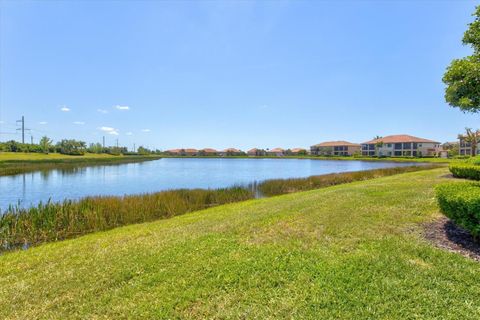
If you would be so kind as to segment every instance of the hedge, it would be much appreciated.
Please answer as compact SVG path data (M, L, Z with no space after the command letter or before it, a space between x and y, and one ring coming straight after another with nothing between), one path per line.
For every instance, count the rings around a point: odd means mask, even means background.
M460 182L456 183L447 183L436 186L436 194L439 206L441 211L456 224L469 231L476 241L479 241L480 231L480 183L474 182Z
M475 180L480 180L480 165L475 165L467 163L457 163L455 164L451 164L449 168L454 177Z
M469 163L475 165L480 166L480 156L475 156L470 158L466 161Z

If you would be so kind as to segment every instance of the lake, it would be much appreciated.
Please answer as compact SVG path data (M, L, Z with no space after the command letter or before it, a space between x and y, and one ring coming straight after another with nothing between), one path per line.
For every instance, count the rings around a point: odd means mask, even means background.
M280 159L243 159L193 158L165 158L159 160L127 164L87 167L64 170L53 170L0 177L0 209L4 210L11 204L19 204L24 207L30 206L49 199L56 201L67 199L78 199L86 196L99 195L117 195L150 193L169 189L190 188L214 188L229 187L235 185L244 185L269 179L280 178L309 177L308 176L351 171L356 171L412 165L411 163L377 162L340 160Z

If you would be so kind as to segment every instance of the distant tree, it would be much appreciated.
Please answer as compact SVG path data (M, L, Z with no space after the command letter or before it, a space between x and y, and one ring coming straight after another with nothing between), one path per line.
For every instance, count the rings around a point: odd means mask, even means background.
M464 34L462 41L464 45L470 45L473 49L473 54L464 58L453 60L447 69L442 81L446 84L445 99L450 106L457 107L464 112L470 112L475 113L480 112L480 23L480 6L478 6L474 14L475 20L469 24L469 28Z
M379 139L382 139L383 137L377 135L377 136L374 137L374 140L380 140L375 143L375 153L377 157L380 156L379 153L379 149L383 147L384 146L384 142Z
M43 136L40 141L39 143L41 151L46 154L50 153L49 152L53 141L46 136Z
M465 134L461 134L458 138L469 144L470 144L472 153L473 156L477 154L477 146L480 141L480 129L474 130L470 128L465 128L466 131Z
M141 155L147 155L151 153L151 149L150 151L149 149L142 146L141 146L137 149L137 153Z
M64 139L59 142L58 142L56 146L57 152L64 154L71 155L83 155L85 152L86 147L86 143L82 141L78 141L73 139Z
M91 143L87 151L91 153L99 154L104 152L105 151L102 145L103 144L97 143Z

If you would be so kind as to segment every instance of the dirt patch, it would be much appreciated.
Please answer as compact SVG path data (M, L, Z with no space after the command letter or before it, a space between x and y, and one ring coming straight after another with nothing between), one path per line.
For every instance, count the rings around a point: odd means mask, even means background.
M450 220L447 218L443 217L433 222L431 222L425 225L425 230L424 234L426 238L438 247L454 252L459 253L475 260L480 261L480 243L474 241L472 236L465 230L457 226Z

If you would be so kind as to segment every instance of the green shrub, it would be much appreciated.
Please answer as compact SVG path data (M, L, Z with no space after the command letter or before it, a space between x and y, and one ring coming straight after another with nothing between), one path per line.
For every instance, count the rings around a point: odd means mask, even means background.
M476 182L461 182L457 183L448 183L442 184L436 187L436 193L439 206L443 214L444 214L458 225L462 227L471 233L474 239L478 241L480 234L480 184Z
M451 164L449 168L454 177L475 180L480 180L480 167L479 165L475 165L468 163L453 163L455 164Z

